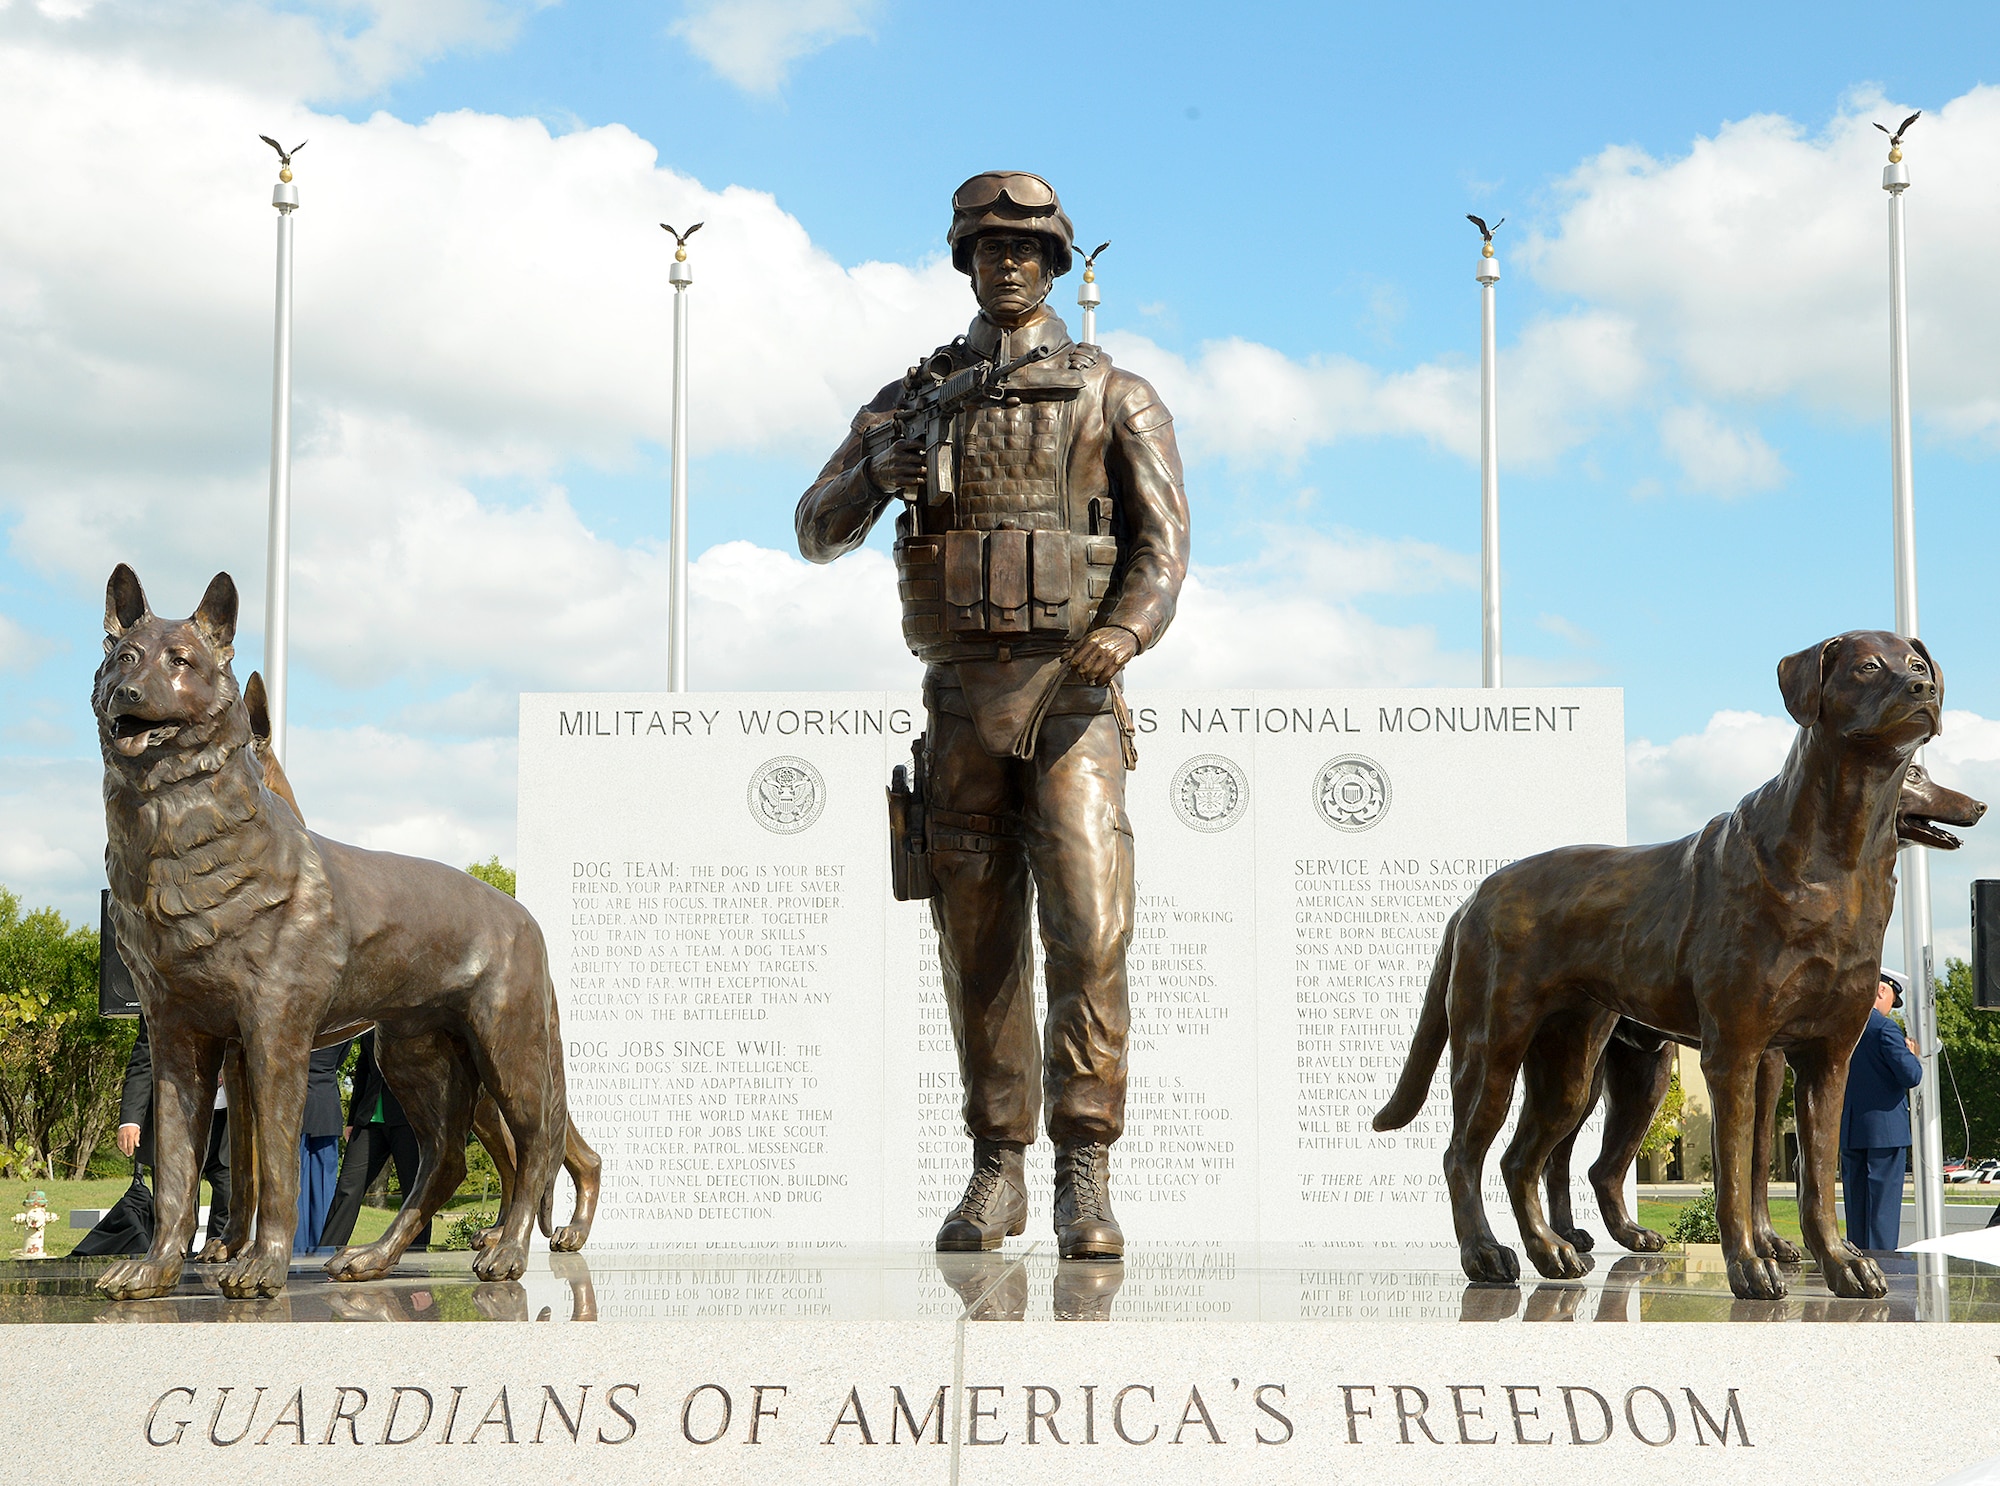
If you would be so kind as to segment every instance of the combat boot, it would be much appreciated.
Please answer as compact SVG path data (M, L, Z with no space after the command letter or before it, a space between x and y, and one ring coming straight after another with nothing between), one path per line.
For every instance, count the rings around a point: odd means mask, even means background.
M1058 1265L1053 1288L1053 1311L1055 1319L1061 1321L1103 1321L1111 1319L1112 1303L1125 1278L1122 1260L1068 1261Z
M941 1252L969 1252L998 1248L1006 1236L1018 1236L1025 1231L1027 1212L1024 1170L1024 1147L1017 1143L974 1140L974 1170L964 1195L937 1232L936 1249Z
M1122 1259L1124 1237L1111 1208L1108 1187L1108 1147L1101 1144L1076 1144L1059 1147L1056 1154L1054 1220L1061 1259Z

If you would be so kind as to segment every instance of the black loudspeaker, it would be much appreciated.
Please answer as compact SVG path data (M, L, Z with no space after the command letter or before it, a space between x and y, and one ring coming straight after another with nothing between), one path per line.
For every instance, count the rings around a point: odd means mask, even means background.
M112 889L98 889L98 1016L138 1016L138 992L132 988L132 974L118 957L118 934L112 928Z
M1975 1006L1984 1009L2000 1010L2000 879L1978 879L1971 883L1972 959Z

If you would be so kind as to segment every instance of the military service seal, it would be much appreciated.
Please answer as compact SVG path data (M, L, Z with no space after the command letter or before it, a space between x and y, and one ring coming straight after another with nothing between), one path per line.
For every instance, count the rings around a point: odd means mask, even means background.
M824 808L827 792L822 776L810 762L794 756L779 756L764 763L751 777L747 793L748 807L759 824L774 832L788 834L801 832L815 823Z
M1363 831L1379 823L1391 805L1392 793L1387 773L1375 761L1360 755L1344 755L1331 760L1318 771L1313 790L1314 802L1321 816L1336 829L1349 832Z
M1220 832L1235 824L1246 813L1249 795L1248 774L1235 762L1220 755L1202 754L1187 760L1173 776L1169 788L1170 799L1179 818L1191 829L1204 832Z

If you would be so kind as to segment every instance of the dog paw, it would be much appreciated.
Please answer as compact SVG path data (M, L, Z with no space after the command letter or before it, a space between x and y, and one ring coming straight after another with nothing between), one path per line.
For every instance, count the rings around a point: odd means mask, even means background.
M1578 1279L1589 1273L1594 1266L1594 1260L1587 1254L1578 1252L1576 1248L1567 1242L1546 1243L1524 1237L1524 1247L1538 1272L1548 1279Z
M208 1240L194 1257L193 1262L204 1265L221 1264L227 1262L241 1251L241 1244L233 1246L222 1237L216 1237Z
M488 1248L498 1241L502 1232L501 1224L495 1223L479 1230L471 1239L471 1247L476 1251Z
M177 1287L183 1264L176 1258L156 1261L149 1258L128 1258L113 1263L96 1282L96 1288L108 1298L118 1300L142 1300L169 1294Z
M398 1255L385 1249L378 1243L360 1247L344 1248L322 1266L326 1273L337 1282L359 1282L383 1278L394 1270Z
M1595 1238L1589 1231L1578 1228L1557 1229L1558 1234L1568 1245L1579 1253L1590 1253L1595 1247Z
M240 1299L262 1296L277 1296L284 1291L288 1277L289 1255L285 1250L272 1251L261 1247L254 1247L225 1265L218 1279L218 1286L225 1296Z
M1797 1264L1804 1258L1801 1249L1774 1232L1758 1234L1754 1241L1758 1254L1782 1264Z
M580 1225L572 1224L558 1229L550 1238L551 1250L557 1252L576 1252L584 1246L588 1235L588 1229Z
M1731 1259L1727 1264L1732 1293L1741 1300L1774 1300L1783 1298L1787 1293L1787 1288L1774 1260L1753 1255L1746 1259Z
M1481 1283L1511 1285L1518 1282L1520 1272L1519 1259L1513 1250L1489 1238L1461 1243L1461 1262L1463 1271L1469 1279Z
M518 1279L526 1270L526 1254L524 1246L498 1239L476 1257L473 1263L474 1272L482 1281L502 1281Z
M1877 1262L1858 1251L1849 1248L1846 1253L1831 1256L1833 1262L1822 1265L1828 1289L1838 1296L1857 1299L1876 1299L1886 1296L1888 1288L1886 1277Z
M1665 1242L1664 1236L1657 1231L1635 1225L1613 1233L1613 1237L1626 1249L1638 1253L1656 1253L1663 1249Z

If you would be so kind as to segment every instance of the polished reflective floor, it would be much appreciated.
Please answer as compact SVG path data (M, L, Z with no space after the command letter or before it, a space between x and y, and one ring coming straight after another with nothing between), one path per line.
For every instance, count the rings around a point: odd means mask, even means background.
M827 1244L540 1253L520 1282L479 1283L466 1253L411 1254L387 1280L334 1285L311 1258L296 1260L285 1297L235 1302L219 1294L213 1269L190 1264L174 1296L143 1302L105 1302L92 1286L106 1259L0 1262L0 1323L436 1321L1022 1320L1217 1321L1311 1324L1390 1320L1445 1323L1612 1322L2000 1322L2000 1267L1903 1255L1879 1256L1891 1283L1887 1298L1870 1302L1828 1295L1811 1264L1789 1271L1790 1297L1766 1303L1733 1298L1718 1257L1600 1254L1592 1274L1573 1282L1527 1281L1517 1288L1468 1285L1449 1246L1135 1245L1124 1264L1058 1263L1051 1246L1022 1244L991 1254L940 1255L916 1246Z

